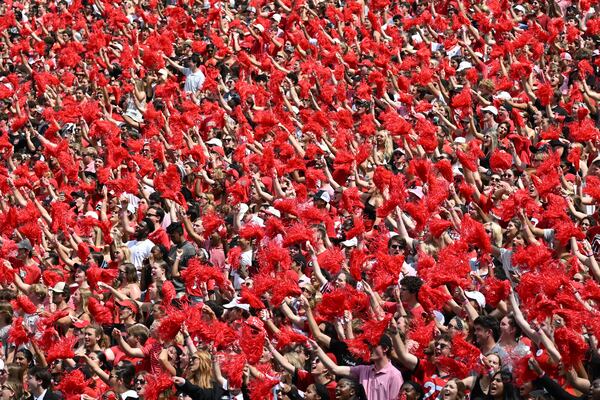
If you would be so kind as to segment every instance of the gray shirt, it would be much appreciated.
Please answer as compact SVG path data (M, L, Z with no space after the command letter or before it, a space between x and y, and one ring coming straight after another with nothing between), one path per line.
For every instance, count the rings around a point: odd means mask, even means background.
M184 241L182 244L173 246L170 250L168 256L169 259L173 264L175 261L177 249L183 249L183 254L179 262L178 268L180 272L184 271L187 268L188 260L196 256L196 248L188 241ZM173 284L177 292L185 292L185 285L181 277L173 279Z

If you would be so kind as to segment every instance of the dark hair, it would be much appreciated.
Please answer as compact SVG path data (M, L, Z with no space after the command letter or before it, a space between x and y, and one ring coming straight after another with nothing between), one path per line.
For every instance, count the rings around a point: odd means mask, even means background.
M129 389L133 386L133 382L135 375L135 369L134 365L130 362L126 362L124 361L121 365L117 366L113 369L113 373L118 379L122 380L125 387Z
M424 395L424 390L422 386L418 383L414 381L410 380L406 381L405 380L402 386L406 385L410 385L415 391L417 394L417 400L422 400L422 399Z
M497 319L493 317L487 315L483 315L476 318L473 324L474 326L478 325L485 329L491 330L495 341L499 340L500 334L500 325Z
M318 396L323 400L329 400L329 392L326 386L318 383L315 383L315 389L317 396Z
M29 369L29 375L33 377L35 379L41 381L41 385L43 389L48 389L50 386L52 377L50 373L47 368L41 367L33 367Z
M503 369L492 375L492 382L496 376L500 374L503 384L503 393L502 400L521 400L521 397L517 388L513 383L513 376L511 372L505 369ZM488 393L486 400L491 400L495 398L492 395Z
M356 288L357 283L355 278L347 271L346 270L342 270L336 275L336 279L339 275L344 275L346 279L346 283L351 286L355 288Z
M195 53L191 55L190 61L193 62L196 67L198 67L201 65L202 61L202 59L200 55L196 53Z
M409 293L417 295L419 291L423 284L423 282L421 278L414 276L406 276L400 281L400 285L406 289Z
M20 352L21 353L22 353L27 360L28 362L28 366L33 366L34 358L32 352L26 348L23 347L18 349L15 354Z
M364 388L359 382L353 379L345 377L346 378L343 378L338 381L338 385L343 381L347 383L353 389L354 389L355 394L354 399L361 400L366 400L367 398Z
M162 208L158 207L150 207L154 209L157 217L160 223L162 223L165 215L165 211Z
M138 283L138 277L136 268L134 264L130 263L124 263L123 265L125 270L124 272L125 278L125 282L123 282L127 284L134 283Z
M172 234L176 233L180 235L183 235L184 230L183 229L183 225L180 223L182 222L172 222L167 228L167 232L168 234Z
M224 308L214 300L209 300L203 303L210 308L218 319L221 318L224 312Z

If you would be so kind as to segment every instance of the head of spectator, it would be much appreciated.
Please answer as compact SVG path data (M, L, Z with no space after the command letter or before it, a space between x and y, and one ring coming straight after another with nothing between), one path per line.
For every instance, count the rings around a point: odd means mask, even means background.
M480 349L484 352L490 351L494 346L500 337L500 325L497 319L491 316L483 315L476 318L473 324L474 328L474 334L475 340Z
M42 394L50 389L51 383L51 375L47 369L42 367L31 367L28 372L28 378L27 380L28 388L35 398L41 398Z

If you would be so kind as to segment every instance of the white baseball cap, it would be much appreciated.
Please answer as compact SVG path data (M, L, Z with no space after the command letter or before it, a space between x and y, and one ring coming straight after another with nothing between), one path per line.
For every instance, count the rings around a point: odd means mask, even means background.
M470 62L466 61L462 61L459 65L458 69L457 67L457 72L460 72L464 70L472 68L473 66Z
M250 305L241 303L238 301L242 298L240 297L235 297L232 301L222 306L226 309L238 308L247 311L249 311L250 307Z
M485 297L481 292L477 291L466 291L464 292L466 297L472 300L475 300L482 310L486 305L486 301Z
M481 108L482 113L483 112L487 112L486 111L491 113L495 115L496 117L498 114L498 109L494 106L490 106L492 105Z
M222 141L220 139L216 138L212 138L205 143L208 145L212 145L220 147L223 147Z

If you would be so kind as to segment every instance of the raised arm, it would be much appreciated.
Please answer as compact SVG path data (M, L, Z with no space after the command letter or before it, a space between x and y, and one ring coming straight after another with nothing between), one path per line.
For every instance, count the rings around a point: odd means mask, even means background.
M418 359L415 355L410 353L406 347L404 340L401 338L399 330L395 319L392 319L390 324L391 332L392 344L394 348L398 361L410 371L414 371L418 364Z
M338 366L324 351L314 340L309 340L310 345L311 343L312 350L323 363L326 367L326 368L337 376L351 376L351 368L347 366Z

